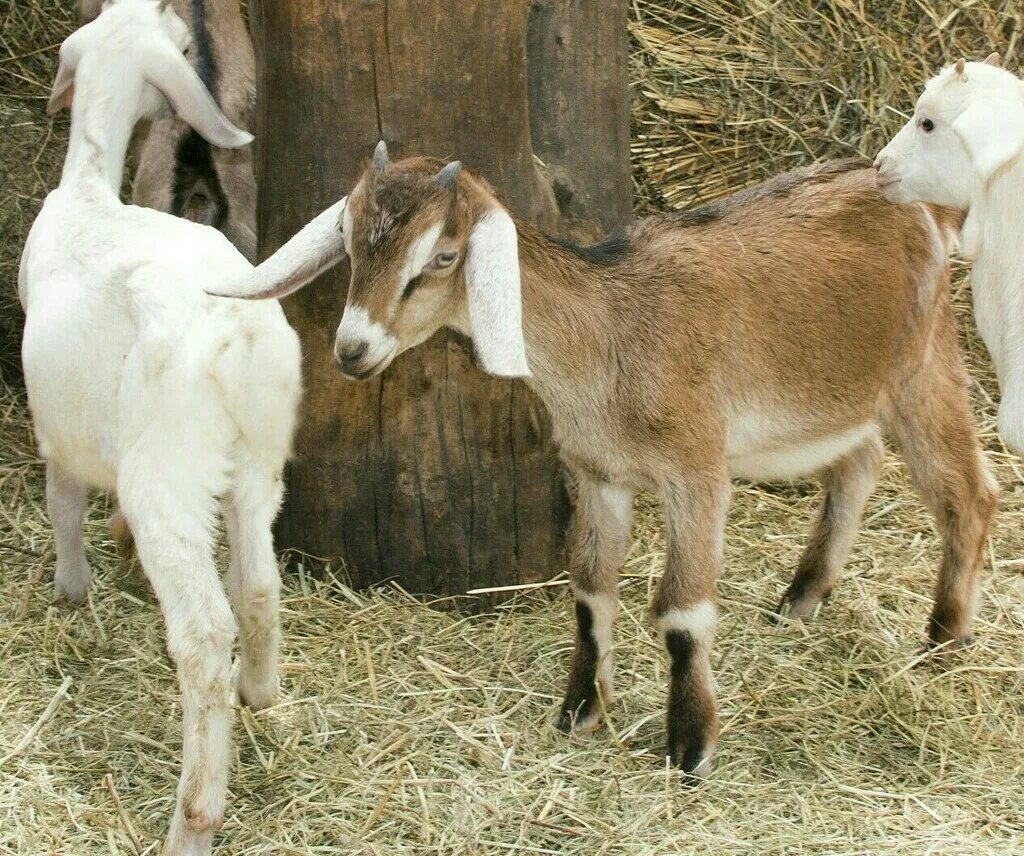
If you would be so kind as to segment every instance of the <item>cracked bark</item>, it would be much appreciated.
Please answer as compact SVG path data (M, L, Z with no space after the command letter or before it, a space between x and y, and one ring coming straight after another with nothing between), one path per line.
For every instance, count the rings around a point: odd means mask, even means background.
M568 507L545 412L524 386L488 378L474 367L469 349L455 334L442 332L427 344L399 358L382 379L364 384L343 381L333 362L330 348L344 302L348 268L343 265L285 302L286 313L303 340L305 394L285 505L278 527L278 544L336 563L341 559L357 587L394 577L411 593L458 594L471 588L543 579L563 569L562 542ZM345 2L334 0L254 0L251 4L257 59L258 110L256 168L260 190L258 214L260 253L265 258L309 219L351 189L376 141L383 136L394 158L420 153L459 158L492 182L516 213L553 232L561 225L551 185L534 163L526 54L528 4L522 0L468 0L457 5L408 0ZM625 193L616 210L629 208L628 158L617 149L588 153L604 172L621 172ZM551 75L560 87L583 66L565 62ZM592 121L589 105L572 103L579 126ZM589 37L586 25L574 31L576 45ZM618 120L629 133L624 98Z

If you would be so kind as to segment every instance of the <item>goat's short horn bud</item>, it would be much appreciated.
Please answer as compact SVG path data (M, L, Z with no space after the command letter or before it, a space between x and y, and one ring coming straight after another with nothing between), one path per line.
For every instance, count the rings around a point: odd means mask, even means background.
M1001 58L999 52L993 52L988 55L984 61L984 64L998 68L1002 67Z
M959 77L964 77L965 73L966 59L962 57L956 62L954 67L956 75Z
M450 189L455 186L462 166L460 161L453 161L445 166L434 178L434 184L441 189Z
M387 146L384 140L380 140L376 146L373 153L372 163L374 168L377 172L381 172L386 169L390 162Z

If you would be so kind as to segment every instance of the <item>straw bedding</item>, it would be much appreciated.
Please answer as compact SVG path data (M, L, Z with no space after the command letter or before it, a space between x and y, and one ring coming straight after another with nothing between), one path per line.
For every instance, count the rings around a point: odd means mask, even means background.
M465 618L415 602L395 587L353 593L340 579L312 580L300 571L285 581L283 701L264 714L238 710L228 820L217 851L228 854L567 853L1007 854L1024 852L1024 496L1020 461L1005 451L996 435L993 374L970 321L968 280L959 275L955 288L978 422L1005 494L990 543L976 644L944 672L918 654L939 552L936 537L896 458L889 458L837 595L815 622L779 630L766 617L797 561L815 505L816 486L737 487L728 532L716 666L724 725L718 771L706 786L684 790L660 759L665 663L644 609L663 566L664 546L654 501L642 496L625 577L617 650L619 697L603 733L569 741L551 727L571 645L571 619L563 587L526 594L486 615ZM67 125L41 118L57 44L72 25L72 14L53 0L8 1L0 12L0 223L5 239L0 247L0 419L0 852L38 854L156 853L173 805L180 749L179 709L173 669L165 653L159 611L138 568L120 559L105 530L110 505L98 497L91 506L85 530L97 579L87 606L74 610L51 605L52 540L43 509L43 472L31 439L17 364L16 262L27 226L59 171ZM812 158L873 150L897 127L922 79L946 58L1007 47L1018 70L1024 14L1017 2L734 2L638 0L631 5L635 172L640 208L690 205Z

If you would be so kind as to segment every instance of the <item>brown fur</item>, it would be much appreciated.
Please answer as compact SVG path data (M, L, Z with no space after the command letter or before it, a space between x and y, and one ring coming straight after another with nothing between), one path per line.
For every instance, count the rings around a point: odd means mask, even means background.
M783 605L794 614L810 615L835 585L882 458L876 426L895 441L946 542L928 637L934 645L967 640L982 547L996 500L970 415L948 292L946 238L959 220L952 212L886 203L876 191L873 173L857 160L802 169L695 211L643 218L617 243L586 249L567 247L518 222L524 331L533 385L550 410L560 451L578 486L579 504L570 539L572 582L577 593L615 598L629 520L610 506L606 485L657 491L664 501L667 530L666 569L652 608L659 620L696 620L702 604L714 602L732 472L842 436L854 438L846 449L816 464L826 485L823 511ZM434 223L446 223L440 244L463 253L474 222L499 202L484 181L463 171L454 197L431 184L442 162L419 157L367 173L348 199L353 222L350 305L360 305L407 349L444 325L468 331L463 265L427 276L413 296L402 298L399 273L412 242ZM665 626L674 667L669 700L669 755L686 770L694 770L712 751L718 728L707 647L700 632ZM586 719L595 706L596 632L587 626L579 643L562 717ZM370 246L369 234L383 214L391 227ZM756 446L746 457L737 452L745 441Z

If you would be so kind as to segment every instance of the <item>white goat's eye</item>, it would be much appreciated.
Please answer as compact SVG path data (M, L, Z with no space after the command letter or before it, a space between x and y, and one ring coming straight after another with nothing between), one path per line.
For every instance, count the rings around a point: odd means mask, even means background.
M433 266L436 268L445 268L451 266L458 258L458 251L444 251L435 255L433 262Z
M935 126L933 120L926 118L921 121L920 125L922 129L925 133L929 133L933 131Z

